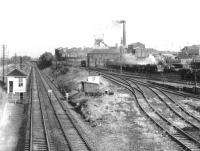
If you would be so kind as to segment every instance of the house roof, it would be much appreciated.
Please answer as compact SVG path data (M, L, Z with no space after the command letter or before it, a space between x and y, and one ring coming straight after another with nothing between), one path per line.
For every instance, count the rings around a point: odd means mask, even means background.
M13 70L6 75L8 76L15 76L26 77L27 75L18 69L15 69Z

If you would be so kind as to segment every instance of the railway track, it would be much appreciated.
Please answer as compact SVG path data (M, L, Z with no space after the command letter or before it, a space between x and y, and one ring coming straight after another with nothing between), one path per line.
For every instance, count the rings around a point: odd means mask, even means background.
M138 87L134 86L132 82L118 77L114 77L111 75L104 74L102 75L114 82L123 86L128 89L132 92L136 99L136 101L139 107L148 118L157 126L162 130L162 133L164 133L168 135L171 139L177 143L182 150L196 150L194 151L200 150L200 142L190 134L187 133L178 127L171 121L163 115L153 106L149 103L147 98L143 91Z
M65 141L68 147L67 150L78 151L91 151L96 150L94 146L91 145L87 138L89 137L81 130L81 129L78 125L75 119L73 119L72 115L71 115L66 107L60 99L55 92L55 91L59 91L49 83L49 81L46 81L45 77L41 75L41 74L37 68L35 67L38 83L38 85L42 85L39 87L43 89L39 90L43 93L43 97L46 93L47 98L46 96L45 100L46 104L44 105L49 106L51 106L52 109L56 117L57 121L57 123L59 126L65 139ZM52 90L52 93L50 94L49 95L48 90ZM48 105L47 104L47 99L48 101ZM65 150L67 149L62 149Z
M142 82L136 81L138 80L129 79L129 80L137 85L137 87L139 87L138 85L140 85L147 88L148 89L158 97L161 101L162 102L173 112L183 120L196 129L200 130L200 118L196 117L193 113L188 112L182 105L182 104L175 100L171 98L169 94L166 92L161 90L155 86L151 86Z
M35 78L34 69L32 69L30 77L30 100L29 113L29 117L30 117L28 121L29 123L29 127L28 125L29 130L28 132L24 150L27 151L39 151L41 150L46 151L50 151L51 149L49 142L49 136L47 128L47 120L43 112L43 106L39 97L38 94L37 86Z
M198 118L195 117L185 110L180 110L182 109L178 107L180 106L176 106L176 104L171 104L167 98L162 96L157 92L154 91L156 90L152 90L153 94L154 92L156 96L157 95L160 100L161 103L156 102L158 101L152 102L148 102L158 110L160 109L162 110L160 114L161 114L167 118L168 119L172 121L170 122L174 123L174 119L175 121L177 120L183 124L185 124L184 128L180 127L179 124L174 124L181 129L186 133L196 140L200 141L199 134L199 130L200 130L199 126L200 122ZM145 96L145 90L141 90L143 89L137 85L138 89L140 89L144 94Z
M147 87L152 91L152 92L156 94L161 101L176 114L185 121L192 126L197 129L200 130L200 118L197 117L193 114L187 111L182 105L182 104L171 98L170 95L156 88Z
M145 82L142 81L143 79L146 80L148 79L145 77L137 76L130 74L122 73L124 74L113 72L109 72L106 70L107 71L103 70L99 70L91 69L93 70L105 73L107 73L117 76L121 76L127 79L131 79L137 81L138 83L147 84L153 87L156 87L163 91L171 93L177 95L184 96L182 97L188 96L192 98L199 99L200 99L199 95L192 94L179 91L175 90L173 90L166 88L156 85L156 86L153 84L148 83L147 81ZM172 81L174 82L182 84L187 84L184 82L180 83L182 82ZM157 79L153 79L149 78L148 80L155 80ZM158 81L160 81L159 79ZM193 83L192 85L194 85ZM139 80L136 80L137 79Z
M171 78L167 78L166 76L157 75L156 77L156 75L152 76L154 75L148 76L149 75L142 73L144 74L140 73L135 73L127 72L123 71L123 74L130 77L140 79L150 80L163 81L163 79L168 82L172 82L181 84L185 84L189 85L194 86L194 82L192 81L191 80L189 84L188 81L177 80L173 80L177 78L177 76L170 75L169 77ZM93 70L97 70L105 72L106 70L107 72L111 69L104 68L90 68ZM121 70L117 70L114 69L110 70L114 72L112 73L121 74L120 71Z
M184 109L184 107L177 101L173 101L175 100L171 98L173 97L168 96L170 95L176 98L176 96L178 96L183 99L191 98L192 99L196 101L199 101L200 97L198 95L188 94L190 93L185 93L178 91L173 91L170 89L164 88L153 84L147 83L149 82L144 82L140 80L137 80L138 78L133 77L129 75L122 74L110 72L99 70L101 71L97 70L95 71L99 72L109 74L111 75L125 78L125 79L133 81L141 85L142 85L146 86L150 88L154 91L158 90L159 92L160 90L161 95L163 95L168 99L175 104L175 108L177 106L178 108L190 116L198 121L200 120L200 118L194 117L196 116L192 113L187 112L189 111L185 111L188 109Z
M154 98L155 98L159 99L159 101L155 101L153 100L152 102L155 106L160 107L158 106L163 107L169 109L169 113L171 111L177 116L187 123L188 124L199 130L200 128L199 129L200 120L196 117L190 113L185 110L180 104L176 103L176 101L171 99L168 95L163 92L160 91L150 87L146 86L139 86L139 85L135 83L136 84L138 89L139 89L145 94L147 93L151 95L153 99ZM190 118L186 119L188 115L188 117Z
M43 76L35 66L33 72L32 88L31 93L32 99L30 114L31 114L30 123L30 135L29 144L25 150L56 150L55 143L51 133L50 133L53 127L59 129L59 136L61 136L63 144L59 150L95 150L95 147L91 143L87 136L83 131L76 121L72 116L68 110L65 104L62 100L63 96L58 93L56 86L48 76ZM178 144L179 148L182 150L200 150L200 143L196 136L192 133L188 133L177 126L168 118L157 110L157 106L151 104L148 100L142 87L146 85L138 86L137 81L117 77L110 74L109 75L105 73L104 76L110 80L130 90L135 98L137 103L139 107L148 118L165 134ZM172 99L167 94L160 91L154 87L147 88L153 93L161 100L163 104L169 108L171 112L180 118L186 123L192 127L199 130L198 126L200 121L199 119L185 110L182 106ZM52 94L48 94L48 90L52 90ZM57 120L51 120L53 116ZM172 104L177 105L174 108ZM162 98L165 96L165 99Z

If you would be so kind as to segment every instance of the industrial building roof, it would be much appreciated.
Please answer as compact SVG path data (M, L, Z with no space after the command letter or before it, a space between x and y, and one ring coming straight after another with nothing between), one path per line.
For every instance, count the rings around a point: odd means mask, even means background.
M119 54L119 51L116 49L94 49L89 53L87 54Z
M27 75L18 69L17 68L13 70L6 75L8 76L13 76L26 77Z
M200 45L194 45L190 46L186 46L181 50L194 49L200 49Z
M135 42L137 43L133 43L129 44L129 46L133 46L133 48L139 47L140 48L145 48L145 44L144 44L140 42Z

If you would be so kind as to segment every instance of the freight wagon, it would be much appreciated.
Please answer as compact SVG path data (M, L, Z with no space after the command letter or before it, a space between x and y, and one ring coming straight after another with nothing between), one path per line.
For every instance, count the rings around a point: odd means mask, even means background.
M163 72L163 69L161 65L151 64L142 65L136 64L122 64L122 69L126 71L135 72L144 73L148 73ZM107 60L106 65L107 68L120 69L120 64L121 66L120 62L112 61L108 61Z

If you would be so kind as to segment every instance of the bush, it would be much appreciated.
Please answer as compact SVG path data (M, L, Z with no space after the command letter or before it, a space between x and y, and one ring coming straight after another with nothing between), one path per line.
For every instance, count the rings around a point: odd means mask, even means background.
M61 75L62 74L65 74L70 70L66 67L62 67L60 70Z
M66 58L62 56L65 54L63 49L58 48L56 49L55 50L55 56L57 61L61 61L65 59Z
M59 81L58 84L59 89L62 94L65 94L66 91L67 93L71 92L73 88L73 84L71 83L67 84L67 86L64 82L63 84L63 81Z
M62 74L66 74L69 70L67 66L66 66L64 62L54 62L51 67L53 72L53 73Z
M50 52L46 52L44 53L39 57L39 61L38 66L40 69L43 69L52 65L53 56Z

